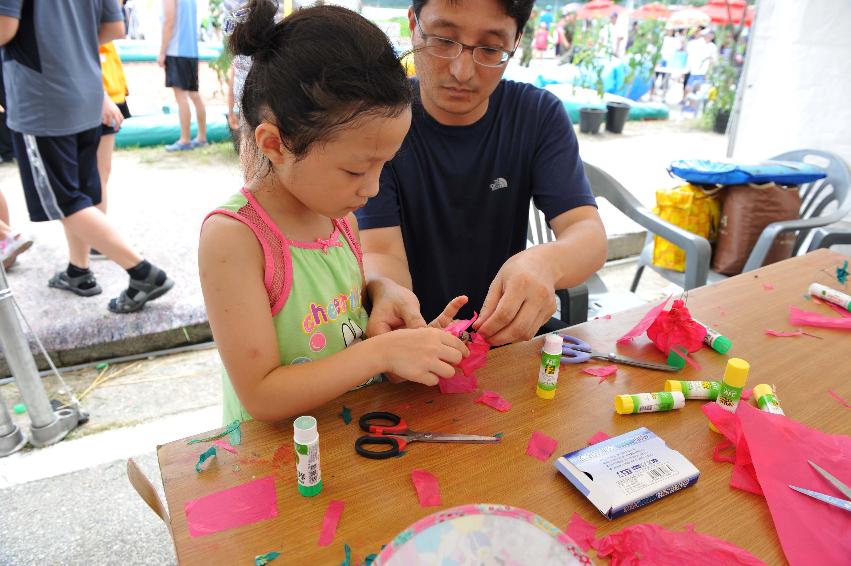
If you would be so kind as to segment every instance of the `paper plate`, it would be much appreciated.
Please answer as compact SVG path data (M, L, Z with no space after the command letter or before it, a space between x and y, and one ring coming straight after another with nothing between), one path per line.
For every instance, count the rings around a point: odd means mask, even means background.
M477 504L460 506L438 512L421 519L398 535L381 551L374 564L388 566L433 565L440 564L463 565L469 564L488 565L534 564L538 566L573 565L584 565L593 563L569 537L543 518L526 510L505 505Z

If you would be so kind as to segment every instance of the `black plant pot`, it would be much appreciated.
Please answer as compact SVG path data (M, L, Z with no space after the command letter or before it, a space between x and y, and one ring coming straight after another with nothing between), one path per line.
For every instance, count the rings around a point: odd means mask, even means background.
M619 134L622 133L625 124L630 111L630 107L628 104L621 102L607 102L606 126L606 130L610 132Z
M603 109L593 108L580 108L580 132L584 133L597 134L605 118L607 111Z
M729 119L730 115L730 111L725 110L721 110L716 113L714 120L713 127L713 131L720 134L725 134L726 132Z

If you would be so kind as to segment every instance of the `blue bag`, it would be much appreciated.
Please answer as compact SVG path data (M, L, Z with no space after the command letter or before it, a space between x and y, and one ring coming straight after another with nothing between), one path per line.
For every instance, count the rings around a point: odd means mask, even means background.
M782 185L797 185L821 179L827 176L824 170L816 166L800 162L778 161L766 161L752 164L694 159L672 161L667 171L672 174L694 184L711 185L736 185L753 183L760 184L772 182Z

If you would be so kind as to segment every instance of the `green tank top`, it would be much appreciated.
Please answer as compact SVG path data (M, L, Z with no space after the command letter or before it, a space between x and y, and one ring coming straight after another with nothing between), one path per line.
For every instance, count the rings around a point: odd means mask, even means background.
M241 222L250 228L260 242L265 258L264 280L277 337L281 365L305 363L332 355L363 339L368 316L362 302L363 286L362 253L346 218L333 220L334 229L327 240L319 238L314 242L300 242L287 240L256 199L245 188L208 215L223 214ZM223 422L227 424L236 420L244 421L252 418L238 399L224 367L222 371ZM380 375L367 380L361 387L381 380Z

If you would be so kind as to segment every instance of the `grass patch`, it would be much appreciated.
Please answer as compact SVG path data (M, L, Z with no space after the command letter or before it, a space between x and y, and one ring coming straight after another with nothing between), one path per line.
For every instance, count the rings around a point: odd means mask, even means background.
M134 156L143 164L170 167L178 167L212 165L239 165L239 160L231 142L212 143L205 147L189 151L175 152L166 152L163 146L121 148L116 150L124 155Z

